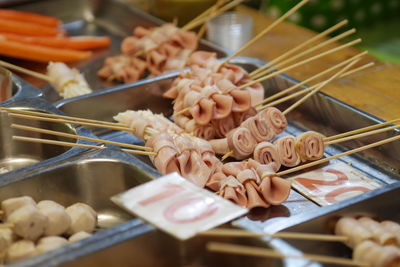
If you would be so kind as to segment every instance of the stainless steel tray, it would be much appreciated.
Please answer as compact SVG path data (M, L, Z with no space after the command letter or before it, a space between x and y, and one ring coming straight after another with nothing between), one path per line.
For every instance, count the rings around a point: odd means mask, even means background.
M161 112L168 116L172 111L170 101L161 97L163 93L170 85L177 74L170 74L163 77L159 77L132 85L125 85L86 95L74 99L59 101L54 105L68 115L108 121L112 121L112 117L119 112L129 109L135 110L140 109L150 109L155 112ZM300 109L290 114L290 118L295 118L296 122L290 121L286 133L297 135L305 130L304 125L310 126L311 130L318 130L324 133L337 132L331 126L322 124L318 113L321 109L325 110L322 114L327 114L331 125L341 124L341 131L353 129L354 125L361 126L375 124L378 120L329 97L323 94L319 94L304 104L305 108L318 107L311 113ZM292 216L302 213L310 214L325 208L317 205L292 189L289 199L281 205L264 210L256 210L249 214L245 219L249 227L256 229L262 229L266 227L272 227L291 220ZM400 141L374 149L373 154L379 153L380 157L375 163L359 155L348 156L332 162L342 161L351 163L355 169L383 185L387 185L400 180L400 175L393 170L396 166L389 164L390 168L384 168L391 157L400 153ZM97 129L92 129L94 133L104 138L122 142L140 144L140 140L128 133L120 132L107 132ZM264 83L267 96L273 90L283 89L297 82L283 74ZM260 61L244 58L240 58L235 61L251 71L255 66L260 65ZM331 146L326 149L327 156L339 153L347 149L340 146ZM352 121L342 121L340 116L332 116L336 114L344 114ZM380 138L394 135L395 131L379 135ZM138 157L143 161L150 164L146 157ZM360 143L349 143L349 148L353 145Z
M51 164L70 156L78 154L86 150L81 148L65 148L60 146L44 144L25 142L12 140L13 135L27 136L31 137L73 142L76 142L76 140L60 137L11 128L11 123L16 123L25 125L35 127L88 136L96 137L86 129L81 127L74 127L69 124L64 124L9 117L7 112L1 111L0 114L0 166L7 168L10 172L0 175L0 180L5 179L5 177L16 174L21 175L46 165ZM25 110L55 114L60 114L62 113L45 100L39 97L35 98L25 98L17 95L16 96L0 104L1 107L6 107L21 110ZM77 141L80 143L91 143L86 141Z
M93 90L100 90L116 86L116 83L110 83L98 78L97 72L101 67L105 58L111 55L119 53L120 44L123 38L132 34L133 27L141 25L147 27L163 24L164 22L121 1L115 0L37 0L17 5L12 5L12 3L0 3L0 7L6 6L14 9L41 13L51 15L59 18L65 23L64 27L70 35L110 36L112 40L112 44L110 48L97 50L90 59L78 63L72 66L79 68L83 73L87 80ZM25 75L20 76L43 90L45 98L51 102L54 102L61 99L57 92L47 84L43 82ZM219 57L226 56L226 52L219 47L202 39L198 49L218 52L217 53ZM46 64L32 63L20 60L11 60L17 64L41 72L45 72L46 68Z
M5 179L0 179L0 201L7 198L25 195L31 196L37 201L48 199L53 200L65 206L78 202L83 202L92 206L98 212L98 225L102 229L91 237L50 252L15 263L11 266L54 266L86 254L103 248L121 241L121 236L131 238L144 232L135 228L151 229L139 220L130 215L110 201L111 196L148 181L158 176L156 172L125 152L111 148L106 148L102 150L82 153L52 164L25 175L10 175Z
M1 105L9 103L17 99L33 97L38 97L42 96L42 92L38 89L26 82L11 73L11 72L4 68L0 67L0 89L2 93L2 97L4 99L0 104Z

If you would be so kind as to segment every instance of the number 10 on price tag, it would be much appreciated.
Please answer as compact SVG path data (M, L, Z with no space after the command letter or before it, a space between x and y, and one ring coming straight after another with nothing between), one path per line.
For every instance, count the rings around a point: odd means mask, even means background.
M173 173L160 178L131 189L118 195L111 197L112 201L123 208L154 225L158 228L165 231L182 240L192 237L199 232L208 230L242 215L248 212L248 210L236 205L229 201L218 196L214 193L199 187L188 181L176 173Z

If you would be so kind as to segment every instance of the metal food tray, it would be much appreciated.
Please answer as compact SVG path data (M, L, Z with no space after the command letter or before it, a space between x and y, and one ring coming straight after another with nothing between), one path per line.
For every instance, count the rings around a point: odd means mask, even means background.
M77 68L82 72L92 89L97 91L116 86L117 84L104 81L97 76L97 72L102 66L105 58L119 53L120 49L120 44L123 38L132 34L133 28L137 26L149 27L163 24L165 22L121 1L115 0L38 0L34 1L23 1L23 3L16 4L12 1L0 2L0 7L8 7L18 10L34 12L54 16L60 19L65 23L63 26L71 36L78 35L105 36L111 37L112 43L110 48L93 51L93 55L90 59L70 65ZM48 101L53 102L61 99L58 93L48 84L26 75L21 75L22 78L43 90L44 96ZM15 64L44 73L46 69L47 64L29 62L21 60L10 60ZM216 52L220 58L228 54L221 48L205 40L201 40L198 49Z
M112 117L118 113L127 110L149 109L157 113L161 112L168 116L172 113L170 100L162 98L162 94L171 84L177 73L167 75L140 82L134 85L125 85L93 93L69 100L65 100L55 103L55 106L68 115L107 121L112 121ZM320 93L304 103L302 108L290 114L289 118L296 118L296 123L289 119L289 125L286 132L290 134L297 135L306 130L303 125L310 125L312 130L318 130L324 134L330 134L336 131L334 127L340 126L341 132L364 126L375 124L378 120L345 104ZM388 169L386 159L399 158L400 152L400 141L372 149L372 156L379 153L380 159L372 162L366 156L354 155L332 161L333 163L338 161L351 162L353 167L361 173L374 180L384 186L400 180L400 175L392 168L397 168L397 165L391 165ZM246 219L248 226L255 229L279 225L283 221L288 222L292 216L302 213L313 213L319 209L324 209L292 189L289 200L279 206L275 206L265 210L257 210L249 214ZM100 129L92 129L96 135L106 139L135 144L143 144L140 140L126 132L111 132ZM267 95L273 91L283 89L297 82L283 74L263 84ZM246 58L240 58L235 60L237 64L241 65L250 71L263 62ZM327 147L325 155L327 156L343 152L347 148L335 145ZM382 139L394 135L395 131L380 134L376 137L363 139L364 142L370 142L376 138ZM320 113L329 121L331 126L321 124ZM351 148L361 144L349 141L345 147ZM150 165L149 159L143 156L137 157ZM347 121L341 121L342 115L348 117ZM310 107L314 112L305 113Z
M87 203L98 212L98 225L100 230L90 237L75 243L64 246L56 250L17 262L11 266L54 266L86 254L90 251L95 251L124 240L122 237L131 238L143 233L145 229L151 229L151 227L143 224L140 220L135 218L111 202L110 197L138 185L149 181L158 176L157 172L140 162L129 154L113 148L107 148L97 151L87 151L78 155L68 157L61 161L37 169L29 174L21 175L15 174L0 178L0 201L13 197L27 195L33 197L36 201L45 200L52 200L66 206L79 202Z
M75 127L69 124L50 122L19 118L9 117L7 112L0 110L0 167L4 167L10 171L0 175L1 179L7 179L12 176L22 176L32 171L54 163L68 157L81 153L88 149L75 147L69 148L47 144L35 143L12 140L13 135L25 136L37 138L43 138L61 141L75 142L85 144L94 144L87 141L55 136L18 129L11 128L11 124L15 123L33 127L59 131L66 133L70 133L88 137L95 137L91 132L82 127ZM54 114L62 114L61 112L41 97L29 98L21 97L26 92L21 92L5 102L0 103L0 107L5 107L14 109L31 111Z

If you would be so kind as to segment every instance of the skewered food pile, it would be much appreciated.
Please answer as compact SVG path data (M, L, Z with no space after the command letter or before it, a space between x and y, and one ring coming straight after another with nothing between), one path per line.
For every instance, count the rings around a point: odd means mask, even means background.
M133 30L133 36L126 37L121 44L121 54L116 56L110 57L105 60L103 66L98 72L99 77L110 80L117 80L124 83L128 83L136 81L142 78L146 75L154 76L171 71L183 69L187 64L188 57L198 47L198 41L194 32L190 32L184 31L172 24L164 24L160 26L147 29L141 26L137 27Z
M55 249L66 244L80 240L89 236L95 229L97 222L97 214L89 205L82 203L76 203L66 208L56 202L49 200L43 200L37 203L30 196L23 196L7 199L1 202L1 206L3 213L3 221L4 223L0 229L0 253L5 254L5 262L9 263Z
M391 221L384 221L380 222L368 217L352 218L354 217L342 217L337 221L335 228L335 234L347 236L350 239L345 244L353 249L353 259L361 262L365 262L375 267L384 266L400 266L400 226L398 223Z

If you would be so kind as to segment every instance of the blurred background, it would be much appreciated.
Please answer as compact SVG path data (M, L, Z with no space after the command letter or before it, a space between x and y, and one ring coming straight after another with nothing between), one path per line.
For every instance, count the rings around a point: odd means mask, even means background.
M361 37L363 41L359 48L368 50L373 55L382 61L396 63L400 64L400 0L311 0L310 3L303 7L288 19L291 23L297 24L311 30L319 32L346 18L350 21L349 25L341 31L344 31L352 27L356 27L358 32L356 37ZM171 21L176 18L179 25L183 25L216 2L216 0L125 0L167 21ZM248 0L243 2L243 5L253 8L266 15L274 18L278 17L295 5L300 0Z

